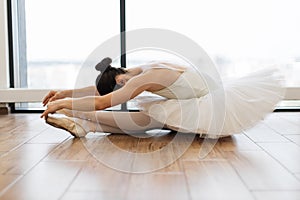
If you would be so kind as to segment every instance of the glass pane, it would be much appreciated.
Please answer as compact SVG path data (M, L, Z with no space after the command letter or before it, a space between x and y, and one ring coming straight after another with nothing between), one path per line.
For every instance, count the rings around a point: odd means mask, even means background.
M43 0L39 1L33 0L26 0L25 4L26 24L27 66L27 87L40 89L47 88L73 88L80 68L83 63L92 51L105 41L110 38L119 34L119 28L120 24L119 15L120 8L119 1L115 0L108 1L102 0L81 0L77 1L69 0ZM91 70L94 70L94 66L91 66ZM22 67L22 62L19 66Z
M127 2L127 29L128 31L140 28L159 28L172 30L180 33L190 38L200 45L212 58L215 62L220 72L224 77L237 76L241 76L247 73L258 69L270 64L278 64L285 70L287 79L287 86L300 86L300 25L300 13L298 9L300 6L300 1L296 0L250 0L246 1L232 0L212 0L208 1L204 0L175 1L169 0L153 0L149 1L131 0ZM133 54L128 56L128 62L135 63L141 62L148 58L143 54ZM164 59L167 57L158 54L156 59ZM150 54L148 60L154 59Z

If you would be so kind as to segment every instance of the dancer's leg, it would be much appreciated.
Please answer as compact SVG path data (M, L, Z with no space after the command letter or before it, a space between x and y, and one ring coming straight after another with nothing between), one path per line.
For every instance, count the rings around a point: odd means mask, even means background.
M161 128L165 125L159 122L140 112L114 112L98 111L95 113L95 117L97 121L110 126L122 128L121 129L132 131L137 130L144 130L156 128Z
M77 124L81 126L87 133L90 132L97 132L114 133L126 133L117 127L108 126L108 125L91 121L90 120L86 120L77 118L69 118L71 119Z
M119 112L101 111L87 112L75 111L63 109L58 112L68 116L73 117L84 119L88 119L91 121L97 122L106 125L128 131L138 131L156 128L161 128L165 126L161 123L140 112Z
M116 127L112 127L107 125L101 124L87 120L79 119L78 118L62 117L49 116L46 120L47 123L55 127L66 130L76 137L83 137L89 132L95 132L116 133L125 133L124 131Z

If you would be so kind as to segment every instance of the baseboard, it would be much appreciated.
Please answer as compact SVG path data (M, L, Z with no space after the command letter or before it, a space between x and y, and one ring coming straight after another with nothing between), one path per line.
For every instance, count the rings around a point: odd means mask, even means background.
M0 115L8 115L10 112L10 110L8 106L2 106L4 107L0 106Z

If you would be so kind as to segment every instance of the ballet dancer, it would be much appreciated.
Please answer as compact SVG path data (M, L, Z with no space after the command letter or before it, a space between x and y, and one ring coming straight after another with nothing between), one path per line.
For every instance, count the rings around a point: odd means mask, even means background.
M96 85L73 90L51 91L43 98L43 105L47 106L41 117L45 119L47 123L55 127L67 130L75 137L83 137L90 132L123 133L135 133L157 128L167 128L178 132L199 134L211 138L225 137L242 131L255 125L274 109L283 96L282 77L277 75L277 71L272 69L264 70L224 83L222 87L216 87L212 90L208 90L207 75L202 75L192 68L169 62L152 62L127 69L111 67L112 59L105 58L94 67L101 72L96 80ZM124 103L133 99L137 99L138 112L114 111L108 111L104 109ZM222 120L216 128L211 128L214 124L212 120L218 119L212 115L221 116ZM145 91L158 95L155 97L140 96ZM60 113L59 117L53 113Z

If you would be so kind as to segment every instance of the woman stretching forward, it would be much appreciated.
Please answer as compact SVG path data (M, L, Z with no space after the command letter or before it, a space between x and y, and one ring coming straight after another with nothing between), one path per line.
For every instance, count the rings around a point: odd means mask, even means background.
M89 132L128 133L134 133L162 127L185 133L204 134L208 137L213 138L228 136L241 131L254 125L267 114L273 111L276 104L281 100L283 93L281 85L281 78L276 75L276 70L264 70L224 84L224 88L214 87L210 92L206 81L207 75L200 75L192 69L180 65L163 62L155 62L128 69L111 67L111 58L105 58L95 67L100 73L96 80L96 86L92 86L74 90L50 91L43 100L43 104L48 106L41 116L45 118L47 123L56 127L68 130L74 137L83 137ZM138 105L140 112L121 112L105 111L104 109L124 103L136 97L144 91L147 91L160 96L162 98L136 98L141 101ZM51 113L59 113L67 116L64 117L47 116Z

